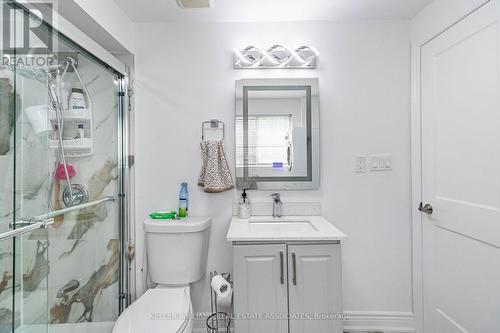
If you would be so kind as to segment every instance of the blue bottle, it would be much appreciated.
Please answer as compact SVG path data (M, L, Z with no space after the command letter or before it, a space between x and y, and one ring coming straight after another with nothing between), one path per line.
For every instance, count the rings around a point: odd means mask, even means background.
M183 218L188 216L188 184L184 182L184 183L181 184L181 187L179 195L179 218Z

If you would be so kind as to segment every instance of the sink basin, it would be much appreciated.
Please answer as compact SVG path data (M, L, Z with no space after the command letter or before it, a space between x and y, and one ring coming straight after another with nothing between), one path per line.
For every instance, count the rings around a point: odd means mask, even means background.
M282 219L278 220L274 219L270 220L271 219L250 219L248 224L250 232L265 232L269 231L290 233L291 232L301 233L306 232L314 232L319 230L308 220L302 220Z
M232 218L226 239L232 242L248 242L303 241L339 241L345 239L346 235L323 217L310 215L306 216L296 216L286 216L279 218L274 218L271 216L256 216L246 219L241 219L236 216Z

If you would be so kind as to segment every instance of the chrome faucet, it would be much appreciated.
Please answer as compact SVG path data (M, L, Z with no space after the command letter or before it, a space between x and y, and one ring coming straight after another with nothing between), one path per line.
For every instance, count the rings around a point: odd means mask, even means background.
M282 204L281 200L280 195L279 193L275 193L271 194L271 196L273 199L273 211L272 216L274 217L278 217L278 218L282 216Z

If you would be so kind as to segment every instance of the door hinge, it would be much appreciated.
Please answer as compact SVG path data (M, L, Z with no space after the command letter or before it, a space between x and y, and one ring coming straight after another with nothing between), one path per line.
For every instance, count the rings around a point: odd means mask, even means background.
M135 155L128 155L127 162L129 168L133 167L135 162Z
M125 93L123 91L119 91L121 92L118 92L118 96L123 97L125 96Z

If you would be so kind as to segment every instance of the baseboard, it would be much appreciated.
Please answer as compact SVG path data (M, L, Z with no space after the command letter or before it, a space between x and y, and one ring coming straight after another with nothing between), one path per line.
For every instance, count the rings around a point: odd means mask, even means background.
M345 314L349 317L344 322L344 332L349 333L416 333L414 318L414 314L410 312L391 312L369 311L346 311ZM193 333L199 333L206 332L206 327L199 327L204 324L204 322L200 322L194 325Z
M414 318L414 314L410 312L390 312L368 311L347 311L344 313L350 317L344 321L344 332L369 333L412 333L416 332Z

